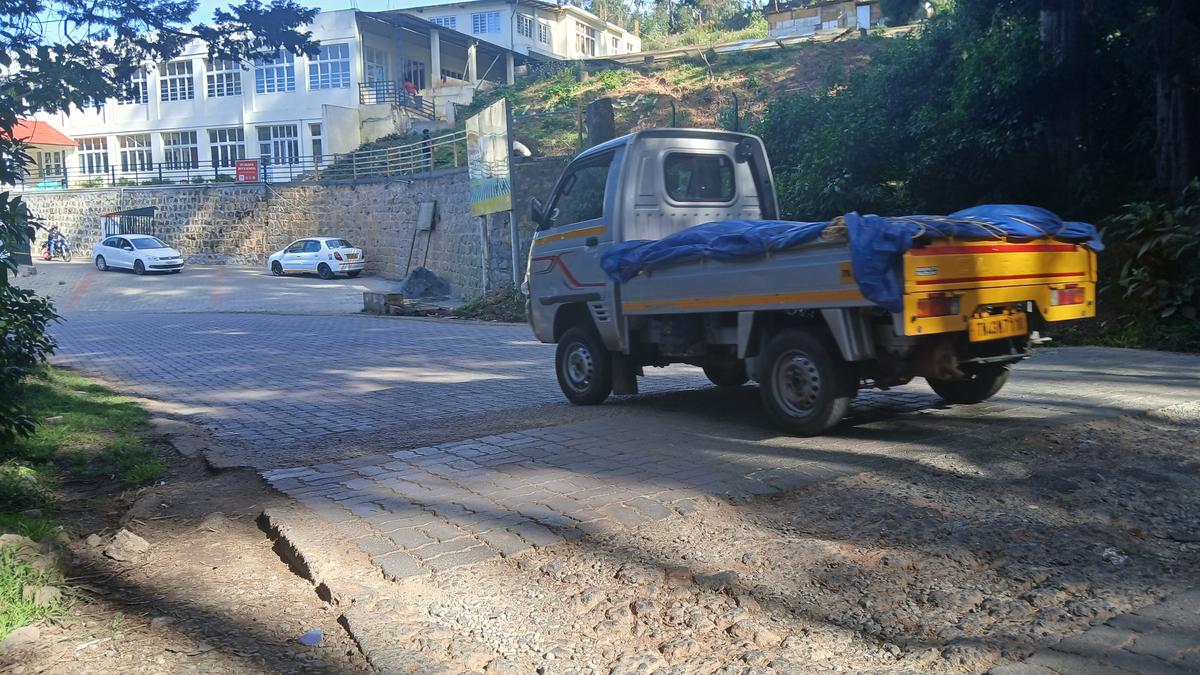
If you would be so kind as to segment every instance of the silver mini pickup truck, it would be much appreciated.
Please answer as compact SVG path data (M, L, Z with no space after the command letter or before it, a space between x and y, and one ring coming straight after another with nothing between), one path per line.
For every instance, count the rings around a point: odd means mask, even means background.
M923 376L940 396L952 403L977 403L995 394L1005 384L1012 364L1028 356L1041 324L1095 315L1095 254L1082 246L1057 242L923 241L903 255L903 311L890 312L865 299L855 279L845 227L828 227L819 239L794 249L752 259L688 261L617 282L601 268L602 255L616 243L660 239L686 228L713 221L778 219L778 208L766 152L758 137L716 130L662 129L638 132L585 150L564 170L546 206L533 200L533 217L538 226L529 257L525 284L529 322L539 341L557 344L555 371L567 399L581 405L602 403L611 393L634 394L644 367L683 363L699 366L717 386L739 386L754 379L770 417L790 434L818 435L839 422L858 388L896 386Z

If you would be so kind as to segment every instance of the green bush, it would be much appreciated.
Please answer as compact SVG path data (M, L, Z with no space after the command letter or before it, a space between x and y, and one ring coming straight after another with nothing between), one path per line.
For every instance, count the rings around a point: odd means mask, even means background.
M30 291L5 283L0 285L0 460L5 459L5 450L12 447L17 438L30 435L35 427L35 419L28 410L28 392L25 386L25 379L44 363L46 357L54 351L55 342L45 329L48 323L58 318L49 300L40 297ZM0 269L0 274L6 274L8 270Z
M1200 315L1200 179L1195 179L1184 191L1176 203L1140 202L1127 205L1121 213L1109 220L1103 230L1105 238L1114 250L1108 255L1116 255L1125 261L1114 284L1121 292L1121 298L1131 306L1150 310L1162 318L1179 318L1195 323Z
M602 70L593 76L599 82L601 90L606 92L616 90L626 86L635 79L636 75L633 71L626 69Z
M462 318L476 319L480 320L514 322L518 323L526 321L525 297L516 285L508 284L469 301L457 309L454 314Z

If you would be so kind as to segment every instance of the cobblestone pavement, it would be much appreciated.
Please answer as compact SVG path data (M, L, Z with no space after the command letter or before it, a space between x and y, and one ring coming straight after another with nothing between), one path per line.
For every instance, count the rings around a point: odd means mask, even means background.
M367 433L394 430L403 437L418 427L452 427L462 418L549 406L569 409L557 387L552 364L553 347L535 342L525 326L458 321L350 316L293 316L250 314L174 313L125 314L76 312L51 330L60 343L56 362L99 375L121 384L126 391L175 405L177 413L192 415L222 439L241 442L247 464L294 462L292 450L300 446L328 447ZM677 368L654 371L641 388L648 392L703 386L708 382L697 369ZM508 421L520 426L520 417Z
M1068 637L1052 648L1040 650L1024 661L995 668L989 671L990 675L1091 675L1125 673L1176 675L1200 672L1200 589L1192 589L1131 613L1117 616L1084 632Z

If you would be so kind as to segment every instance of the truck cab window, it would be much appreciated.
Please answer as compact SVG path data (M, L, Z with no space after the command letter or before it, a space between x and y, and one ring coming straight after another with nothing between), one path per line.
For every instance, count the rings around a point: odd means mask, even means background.
M550 228L577 223L602 217L606 185L610 166L613 158L613 154L607 154L599 158L590 159L580 166L570 169L561 182L547 212L550 219Z
M673 202L713 202L726 203L732 201L734 194L734 169L732 161L725 154L706 154L670 153L664 161L664 183L667 194Z

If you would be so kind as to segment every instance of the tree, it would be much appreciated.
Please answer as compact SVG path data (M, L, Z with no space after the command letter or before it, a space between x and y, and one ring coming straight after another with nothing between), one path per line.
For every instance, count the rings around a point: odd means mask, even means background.
M215 10L211 22L188 25L198 3L193 0L0 0L0 186L14 185L25 176L31 159L12 132L18 119L44 112L70 111L123 93L135 71L145 63L166 61L175 56L193 39L206 40L211 57L242 59L257 53L274 53L283 48L298 54L316 51L309 32L299 30L317 14L291 0L271 0L270 4L247 0L228 9ZM22 412L20 395L23 380L55 347L44 328L56 318L50 302L8 284L6 275L15 269L15 260L5 255L0 262L0 456L18 435L30 434L35 424ZM31 237L27 227L31 215L21 197L0 190L0 251L25 249Z

